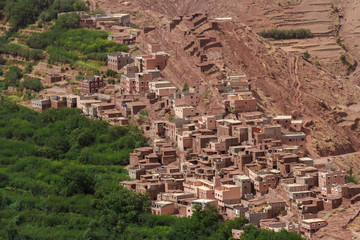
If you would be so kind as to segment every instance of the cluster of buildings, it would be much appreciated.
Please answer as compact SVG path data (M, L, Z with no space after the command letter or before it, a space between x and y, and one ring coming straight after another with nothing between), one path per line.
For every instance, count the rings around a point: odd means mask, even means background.
M318 218L318 213L323 210L333 210L342 204L351 205L360 199L360 186L346 182L346 172L324 169L314 163L314 159L304 156L305 133L291 131L278 123L276 119L285 119L285 116L270 117L258 112L239 113L239 119L223 119L216 116L199 116L180 118L175 118L171 121L154 121L150 130L157 135L150 147L135 149L130 156L129 174L133 181L120 182L121 185L135 192L148 193L152 202L151 211L155 214L169 214L187 217L191 216L195 205L199 204L205 208L210 205L215 205L226 220L241 216L247 217L250 222L260 227L279 231L283 228L309 236L327 224L326 220ZM241 232L234 230L235 235Z
M88 116L100 119L106 119L120 125L128 124L131 118L145 114L149 117L143 126L145 134L151 137L151 146L136 149L130 154L129 175L132 181L123 181L118 184L135 192L148 193L152 202L151 211L155 214L167 214L188 217L192 215L196 204L206 208L211 205L215 206L226 220L244 215L252 223L259 227L279 231L283 228L309 236L328 224L318 216L320 211L338 208L341 204L350 205L360 200L360 186L346 182L346 172L320 166L306 154L306 135L303 131L303 120L295 119L291 116L272 116L258 110L256 100L252 93L251 83L246 75L230 73L212 86L222 97L223 111L217 115L200 115L197 107L210 86L200 82L181 90L170 81L162 77L161 71L166 68L169 57L168 53L161 51L161 44L149 43L146 54L134 58L129 53L112 53L108 55L108 69L123 73L118 84L106 86L101 76L87 76L80 82L81 96L54 96L32 101L33 108L43 110L49 107L59 108L64 106L80 108ZM196 27L206 24L216 27L216 22L212 21L208 22L207 16L199 14L186 18L175 19L169 23L169 32L182 21L188 21ZM199 39L187 47L190 49L197 44L204 48L215 39ZM96 19L83 15L83 23L92 27ZM105 94L99 89L112 87L116 94ZM236 240L241 238L241 230L233 229L233 236ZM127 26L127 17L119 17L118 25ZM107 21L99 17L98 22ZM208 62L202 57L202 63Z
M181 91L169 81L151 78L147 68L144 73L149 75L148 89L145 89L146 107L172 114L173 118L152 119L145 130L152 139L152 146L136 149L130 156L129 174L133 181L125 181L118 184L135 192L148 193L152 202L151 211L155 214L169 214L187 217L192 215L195 205L200 205L205 208L210 205L215 205L226 220L245 215L251 223L260 227L278 231L282 228L309 236L327 225L326 221L318 216L320 211L334 209L343 204L352 204L360 199L360 187L352 183L346 183L346 172L326 169L317 165L314 160L306 156L306 135L303 131L303 120L295 119L291 116L272 116L258 111L256 101L252 94L250 83L245 75L230 74L215 86L223 98L224 112L218 115L199 115L197 108L202 95L206 90L205 86L190 87L185 91ZM124 86L128 83L128 79L135 84L124 88L124 96L134 94L143 94L136 85L139 78L135 72L132 81L128 74L124 74ZM234 237L240 238L242 232L234 229Z

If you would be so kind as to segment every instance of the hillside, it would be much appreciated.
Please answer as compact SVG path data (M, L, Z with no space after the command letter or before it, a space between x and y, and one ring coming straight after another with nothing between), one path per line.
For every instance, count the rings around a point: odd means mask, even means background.
M348 80L348 72L337 57L345 51L337 45L335 39L337 32L334 26L339 23L330 19L334 17L332 11L334 3L324 1L315 3L304 1L278 6L275 1L220 1L168 1L164 0L152 1L138 0L132 2L128 7L110 1L97 1L100 8L115 11L131 8L138 25L157 26L157 29L143 36L142 42L160 42L165 50L173 56L164 72L165 77L169 78L180 86L185 82L189 83L200 82L211 86L227 72L246 73L252 80L252 84L257 87L256 91L259 97L259 105L266 111L279 114L292 114L299 118L307 119L305 129L309 135L308 140L309 152L316 156L336 155L355 151L360 149L359 133L355 131L358 112L356 105L360 102L359 88L355 86L355 82ZM308 49L304 45L298 55L296 51L289 51L288 47L279 46L279 43L266 40L258 36L259 29L282 28L310 28L316 37L312 39L295 41L290 48L296 49L295 45L306 44L313 46L312 41L317 41L335 50L328 50L331 54L323 54L322 45L309 49L310 54L316 56L310 60L302 58L302 52ZM192 30L182 22L170 31L166 27L166 23L176 16L187 15L198 12L208 12L209 20ZM220 107L220 98L212 88L211 100L203 103L203 110L211 108L214 114ZM195 48L191 45L198 38L214 38L213 42L206 45L200 52L190 52ZM206 73L199 71L200 55L205 55L211 65ZM211 17L233 17L232 21L219 22L217 29L211 27ZM285 11L294 19L285 24L285 17L280 17ZM313 64L314 59L323 59L319 67ZM319 21L310 22L321 13ZM326 41L334 41L335 45L327 43Z

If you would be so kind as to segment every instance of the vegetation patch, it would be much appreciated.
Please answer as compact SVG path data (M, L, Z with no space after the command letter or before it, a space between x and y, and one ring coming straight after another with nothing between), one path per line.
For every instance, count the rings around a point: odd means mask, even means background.
M263 30L258 34L261 36L265 38L272 38L277 40L286 39L300 39L311 38L312 36L310 29L305 29L287 30L272 29L270 30Z

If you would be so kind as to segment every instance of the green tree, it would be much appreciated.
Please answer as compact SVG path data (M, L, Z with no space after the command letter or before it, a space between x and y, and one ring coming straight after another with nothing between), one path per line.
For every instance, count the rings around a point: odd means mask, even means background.
M95 180L94 175L81 168L75 167L70 167L70 166L59 174L61 177L58 183L58 192L63 195L68 196L72 196L76 194L92 194L94 193L95 185Z
M6 87L10 86L17 87L19 86L20 80L22 77L22 71L19 67L15 66L11 66L8 71L5 75L5 85Z
M23 82L22 84L23 86L24 87L31 90L38 92L42 90L43 88L43 86L39 78L26 78Z

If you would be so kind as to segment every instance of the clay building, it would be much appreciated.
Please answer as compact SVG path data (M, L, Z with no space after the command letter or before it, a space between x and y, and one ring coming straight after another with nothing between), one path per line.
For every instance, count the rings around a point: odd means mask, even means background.
M67 98L64 96L52 96L50 99L51 103L51 107L57 109L61 108L62 107L66 107L67 105Z
M59 82L64 80L64 75L54 74L49 74L45 77L47 78L45 79L47 84L51 84L57 82Z
M132 94L136 93L135 78L135 74L133 73L128 73L130 74L125 74L121 75L120 83L121 89L125 94Z
M332 193L332 188L337 186L340 185L345 184L346 180L346 175L348 174L344 171L327 171L325 172L319 172L318 178L320 190L321 190L321 194L324 196L331 195Z
M129 53L126 53L122 52L120 53L114 53L108 54L108 68L114 71L118 71L128 64L132 63L133 61Z
M301 225L300 232L305 235L310 236L321 228L325 227L327 224L327 222L325 220L317 218L312 218L314 219L305 219L301 221Z
M177 87L174 86L171 82L167 81L150 81L149 84L149 92L151 93L155 93L156 97L160 98L162 97L166 97L170 95L175 93L177 91Z
M135 35L128 33L122 32L124 33L118 33L111 35L108 36L108 40L113 41L117 43L122 44L131 45L136 43L136 35Z
M281 125L283 128L288 129L289 129L289 128L291 124L292 116L288 115L285 116L281 115L279 116L277 116L273 118L273 121L277 124Z
M89 76L85 76L85 79L81 80L80 84L81 92L82 95L91 94L97 93L99 89L105 86L104 82L101 76L87 75Z
M32 108L37 110L42 111L46 109L51 107L51 103L50 99L33 99L32 101L31 99L31 104Z
M175 213L175 205L173 202L165 201L156 201L150 208L152 213L158 215L171 215Z
M163 52L155 52L157 53L152 53L148 55L144 55L140 57L136 57L135 60L135 65L139 67L140 72L142 72L145 70L154 70L154 69L158 70L162 70L166 67L169 56L167 53Z
M196 115L195 108L191 106L180 106L182 107L177 107L173 110L175 110L175 116L180 117L178 118L182 118L194 116Z

